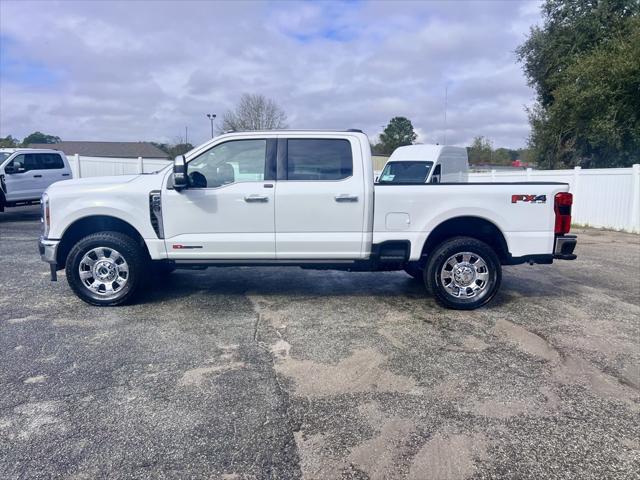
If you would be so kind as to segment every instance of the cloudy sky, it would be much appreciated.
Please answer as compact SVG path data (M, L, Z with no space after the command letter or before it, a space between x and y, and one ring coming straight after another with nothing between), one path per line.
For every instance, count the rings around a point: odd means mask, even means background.
M491 138L496 146L523 147L529 132L524 106L532 103L533 96L515 59L514 50L524 39L531 25L539 22L539 1L472 1L422 2L378 1L318 2L128 1L52 1L40 2L1 0L0 5L0 135L22 138L36 129L68 140L175 141L189 127L189 141L196 144L206 140L211 132L206 113L221 113L232 107L242 93L261 93L275 100L286 110L290 128L360 128L375 137L393 115L410 117L423 143L445 141L444 98L448 86L447 143L465 145L477 134Z

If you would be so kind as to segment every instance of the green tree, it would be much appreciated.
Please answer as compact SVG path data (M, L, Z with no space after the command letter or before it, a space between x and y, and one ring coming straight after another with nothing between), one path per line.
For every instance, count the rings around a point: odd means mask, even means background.
M18 146L18 140L14 138L10 135L6 136L8 137L1 138L0 136L0 148L13 148Z
M417 138L414 128L410 120L404 117L393 117L380 136L380 143L375 147L385 154L390 154L397 148L401 146L411 145Z
M60 137L45 134L41 132L37 131L24 138L22 145L27 146L31 144L53 144L57 143L61 141Z
M531 85L536 89L538 101L528 112L532 129L529 145L538 164L550 168L577 166L627 166L638 161L640 154L640 16L640 3L636 0L547 0L542 8L544 22L542 26L532 28L528 40L516 51Z
M171 158L176 157L174 156L182 155L193 149L195 147L191 144L182 142L184 143L178 143L170 146L169 150L168 152Z
M518 157L517 151L501 147L494 150L492 157L492 163L495 165L510 165L513 161L517 159Z
M492 163L493 151L493 146L491 140L483 136L475 136L471 146L467 148L468 155L470 164L488 163Z
M177 137L173 144L167 143L149 142L161 150L169 155L169 157L173 159L176 156L184 154L195 147L189 143L185 143L183 137Z

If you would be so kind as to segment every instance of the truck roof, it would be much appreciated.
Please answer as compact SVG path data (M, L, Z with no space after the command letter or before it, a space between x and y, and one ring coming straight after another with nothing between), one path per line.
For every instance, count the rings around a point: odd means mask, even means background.
M223 132L223 134L242 133L287 133L291 132L298 133L302 132L319 133L365 133L360 129L351 128L351 129L342 130L338 129L284 129L262 130L232 130Z

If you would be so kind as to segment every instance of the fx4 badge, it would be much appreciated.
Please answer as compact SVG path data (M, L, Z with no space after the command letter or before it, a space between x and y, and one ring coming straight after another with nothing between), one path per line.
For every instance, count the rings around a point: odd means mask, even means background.
M546 203L546 195L527 195L521 194L519 195L512 195L511 199L511 203L525 202L532 203Z

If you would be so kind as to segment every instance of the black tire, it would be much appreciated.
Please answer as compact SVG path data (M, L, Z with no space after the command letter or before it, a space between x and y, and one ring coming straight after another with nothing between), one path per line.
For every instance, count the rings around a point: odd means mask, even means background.
M478 308L488 303L496 294L501 284L502 274L500 261L494 250L487 244L474 238L466 237L454 237L443 242L430 253L424 275L424 280L428 290L432 293L439 304L451 309L470 310ZM461 255L450 261L467 268L466 273L472 280L471 285L465 286L466 281L461 281L462 288L454 281L454 276L443 271L443 269L454 273L454 269L448 270L452 263L446 264L454 255ZM463 261L462 254L467 252L472 254L468 262ZM443 281L443 275L452 277ZM455 295L456 290L460 296Z
M71 250L67 258L65 271L68 283L77 296L87 303L98 306L116 306L131 302L141 286L146 265L146 254L137 241L122 233L109 231L105 231L89 235L78 241ZM98 291L90 289L80 277L80 264L88 253L99 247L106 249L106 259L110 258L115 250L127 264L126 281L119 292L111 296L106 292L102 294ZM125 275L119 273L115 275Z
M413 262L406 265L404 269L405 272L416 280L423 281L424 277L424 267L417 263Z

